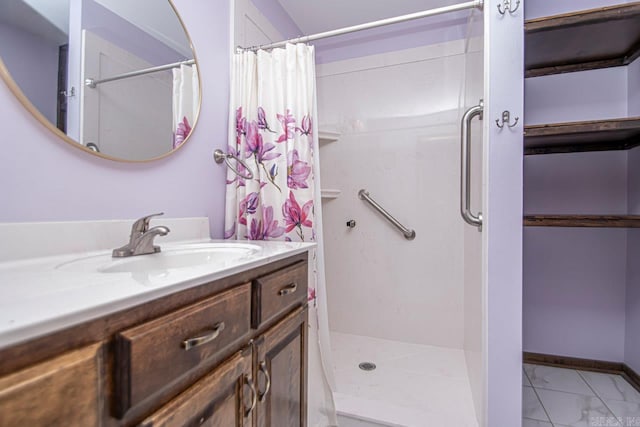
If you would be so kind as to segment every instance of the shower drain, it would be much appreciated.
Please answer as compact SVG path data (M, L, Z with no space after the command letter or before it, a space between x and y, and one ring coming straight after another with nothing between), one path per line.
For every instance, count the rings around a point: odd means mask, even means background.
M365 371L371 371L376 369L376 365L374 363L370 362L363 362L359 364L359 368Z

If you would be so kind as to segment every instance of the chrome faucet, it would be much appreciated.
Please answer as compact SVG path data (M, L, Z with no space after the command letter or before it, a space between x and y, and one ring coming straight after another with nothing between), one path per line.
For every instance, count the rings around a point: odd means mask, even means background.
M163 213L158 213L143 217L134 222L131 232L129 243L119 248L113 250L112 257L125 257L156 253L161 251L160 247L153 244L153 240L157 235L164 236L170 232L169 228L165 226L158 226L149 228L149 224L152 217L163 215Z

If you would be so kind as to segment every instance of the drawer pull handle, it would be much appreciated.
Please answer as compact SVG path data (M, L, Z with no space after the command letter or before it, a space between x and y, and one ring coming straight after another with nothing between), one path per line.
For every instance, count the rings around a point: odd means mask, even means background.
M205 335L185 340L182 343L182 347L187 351L193 348L207 343L212 341L218 337L220 333L224 330L225 326L225 322L221 322L216 324L211 332Z
M261 361L259 365L259 370L264 374L266 381L265 391L264 392L259 394L259 401L263 403L265 399L270 390L271 386L271 382L270 375L266 366L266 362L265 361Z
M279 290L278 294L281 296L285 296L296 292L297 288L297 283L295 282Z
M251 406L247 409L245 409L245 414L244 412L245 417L248 417L252 412L255 408L257 403L257 393L254 385L252 380L251 379L248 375L245 375L244 378L245 383L249 388L251 392Z

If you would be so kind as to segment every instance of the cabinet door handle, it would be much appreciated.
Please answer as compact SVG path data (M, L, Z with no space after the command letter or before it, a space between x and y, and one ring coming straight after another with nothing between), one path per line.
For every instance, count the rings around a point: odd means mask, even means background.
M244 412L245 417L248 417L252 412L255 408L257 403L257 394L256 389L251 378L250 379L249 375L244 375L244 379L245 383L249 388L251 392L251 405L247 410L245 407L245 414Z
M278 296L285 296L296 292L297 288L297 284L298 283L294 282L279 290L278 294L280 295Z
M265 390L264 392L259 394L259 401L263 403L265 399L270 390L271 386L271 382L270 375L267 368L266 363L265 361L261 361L259 365L259 371L263 373L265 377L266 383Z
M205 335L184 340L182 343L182 347L187 351L193 348L207 343L212 341L218 337L220 333L224 330L225 326L225 322L219 322L214 326L212 331Z

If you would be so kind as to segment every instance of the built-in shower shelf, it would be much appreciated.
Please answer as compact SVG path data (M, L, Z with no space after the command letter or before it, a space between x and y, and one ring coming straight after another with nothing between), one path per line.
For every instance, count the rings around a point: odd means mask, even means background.
M319 137L319 142L322 144L330 143L332 142L336 142L339 138L341 134L337 132L331 131L326 131L320 130L318 135Z
M640 228L640 215L528 215L524 217L524 226L553 227L582 227L605 228Z
M525 23L525 76L530 77L627 65L640 55L640 1L618 5L528 20Z
M534 125L525 125L524 136L524 153L528 155L535 154L542 154L615 150L625 150L640 145L640 117L614 119Z
M337 199L341 194L341 190L335 189L321 189L321 198L324 199Z

